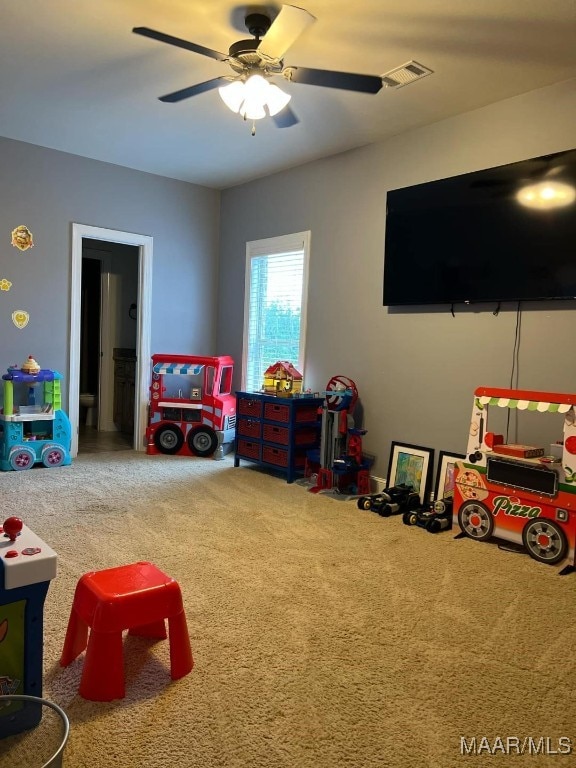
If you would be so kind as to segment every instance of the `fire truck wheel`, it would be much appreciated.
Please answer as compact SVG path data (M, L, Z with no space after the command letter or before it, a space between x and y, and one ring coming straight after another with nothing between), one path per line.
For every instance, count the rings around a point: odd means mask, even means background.
M460 509L458 515L458 520L461 530L469 537L479 541L484 541L489 539L492 535L494 527L494 521L487 507L482 503L475 501L471 501L464 504Z
M553 521L543 518L534 518L524 528L522 534L523 543L531 557L543 563L552 565L556 564L565 558L568 547L567 539L562 529Z
M161 453L168 454L175 454L179 452L184 442L184 437L179 427L172 425L163 425L154 433L154 442L157 448Z
M214 431L209 427L203 426L191 431L188 436L188 444L190 452L199 457L207 457L213 455L218 446L218 439Z

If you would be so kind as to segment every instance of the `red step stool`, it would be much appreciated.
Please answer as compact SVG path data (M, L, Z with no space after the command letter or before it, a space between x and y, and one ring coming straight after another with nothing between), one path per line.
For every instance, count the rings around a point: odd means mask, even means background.
M193 660L180 587L178 583L150 562L138 562L132 564L88 573L82 576L77 584L60 662L60 666L67 666L87 648L79 690L83 698L95 701L108 701L125 697L122 632L127 629L129 634L162 639L167 638L165 618L168 622L170 651L171 679L180 679L193 669Z

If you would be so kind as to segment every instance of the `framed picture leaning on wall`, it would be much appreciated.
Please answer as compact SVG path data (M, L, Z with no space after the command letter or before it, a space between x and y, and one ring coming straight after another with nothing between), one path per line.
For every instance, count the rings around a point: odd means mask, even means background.
M390 458L387 476L387 485L391 487L401 484L411 485L419 495L421 504L428 502L431 485L434 457L434 449L393 441L391 445Z
M434 496L435 500L440 500L447 497L452 497L454 492L454 480L455 466L456 462L466 459L464 455L452 453L445 451L441 451L439 455L439 459L435 485L435 491Z

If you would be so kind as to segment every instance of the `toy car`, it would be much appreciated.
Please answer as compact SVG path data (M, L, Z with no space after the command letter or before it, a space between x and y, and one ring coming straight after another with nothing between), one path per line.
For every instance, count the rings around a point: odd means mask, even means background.
M452 520L453 498L444 498L435 502L430 506L414 510L408 510L403 513L403 522L407 525L417 525L432 533L436 533L440 531L452 528Z
M413 490L413 486L404 484L399 485L388 488L380 493L367 496L363 496L358 499L357 503L358 509L374 511L381 516L385 517L411 510L417 509L420 505L420 499L418 494Z

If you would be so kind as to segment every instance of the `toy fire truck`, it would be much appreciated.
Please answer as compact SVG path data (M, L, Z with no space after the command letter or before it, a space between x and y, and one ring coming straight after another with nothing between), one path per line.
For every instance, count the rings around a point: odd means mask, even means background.
M234 441L236 418L236 398L231 393L233 369L233 359L228 356L209 357L155 354L152 358L152 378L148 428L146 432L148 454L179 454L191 456L223 458L224 446Z
M471 423L465 460L456 463L453 514L453 524L459 526L462 535L481 541L494 537L522 545L535 560L551 565L564 563L563 573L574 570L576 543L576 394L567 394L481 387L475 390ZM549 451L539 446L505 443L502 435L488 431L488 411L493 407L562 415L564 421L563 442L550 445Z

